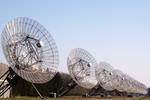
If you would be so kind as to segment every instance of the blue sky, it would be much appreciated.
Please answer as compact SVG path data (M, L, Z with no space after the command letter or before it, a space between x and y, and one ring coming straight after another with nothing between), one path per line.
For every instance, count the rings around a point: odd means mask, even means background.
M59 50L60 58L60 70L66 72L67 72L67 68L66 61L68 55L71 49L78 47L85 49L91 53L95 57L98 62L105 61L111 64L115 68L119 69L133 77L141 82L145 83L148 86L150 86L150 80L149 76L150 70L150 13L150 0L23 0L2 0L0 4L0 30L2 31L3 27L8 21L16 17L23 16L32 18L36 20L44 26L51 33L57 44ZM0 62L6 63L5 58L3 55L2 49L0 49Z

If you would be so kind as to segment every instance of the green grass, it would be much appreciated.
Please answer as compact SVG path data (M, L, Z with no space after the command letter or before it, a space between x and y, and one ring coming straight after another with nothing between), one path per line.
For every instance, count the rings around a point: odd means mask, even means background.
M99 97L90 97L86 98L80 97L68 96L68 97L54 98L45 98L45 100L150 100L150 97L107 97L109 98L103 97L105 98ZM0 100L42 100L38 97L14 97L12 98L0 98Z

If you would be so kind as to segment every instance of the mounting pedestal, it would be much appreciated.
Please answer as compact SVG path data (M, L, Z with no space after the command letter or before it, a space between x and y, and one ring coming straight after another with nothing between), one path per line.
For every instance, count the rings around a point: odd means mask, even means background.
M75 81L73 80L71 80L68 84L59 89L57 92L58 96L57 94L58 97L63 96L67 93L77 85Z
M100 86L101 85L96 85L95 87L91 89L88 93L88 96L93 96L100 95L100 96L105 94L105 91L107 91Z
M20 78L19 76L15 74L11 68L9 68L9 70L4 73L0 78L1 80L4 76L5 77L0 85L0 96L2 96L6 91L7 93L7 89L8 90L16 84ZM5 82L8 82L6 85Z
M0 85L0 96L1 96L6 92L12 87L15 86L20 79L20 77L16 74L15 73L10 67L9 70L4 73L0 78L2 80L3 77L5 77ZM31 84L36 91L42 100L43 99L44 99L42 95L40 93L36 87L32 82ZM4 83L7 82L6 84Z

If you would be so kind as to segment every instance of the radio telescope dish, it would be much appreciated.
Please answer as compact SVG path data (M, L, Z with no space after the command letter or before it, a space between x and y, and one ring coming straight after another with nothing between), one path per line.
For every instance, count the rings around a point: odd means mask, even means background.
M132 78L128 75L119 70L116 70L116 73L119 74L123 77L124 80L122 80L122 82L120 83L120 86L122 86L122 90L128 92L128 93L135 93L137 88L138 88L134 85L134 79ZM119 87L119 86L118 87ZM118 88L119 89L119 88Z
M32 83L45 83L51 80L55 75L57 70L58 64L58 51L54 40L50 34L41 24L34 20L29 18L23 17L19 17L12 20L6 24L2 33L2 45L3 51L8 62L11 68L17 75L26 80Z
M109 90L114 90L115 89L113 81L114 77L113 68L111 65L106 62L100 62L98 67L97 65L95 72L96 70L96 77L98 81L98 85L99 83L104 89Z
M121 92L126 91L126 92L130 91L131 87L130 89L130 84L128 84L128 80L127 79L124 75L124 73L117 69L114 69L113 73L115 73L115 76L118 78L114 79L114 81L116 84L115 83L115 88L119 91L123 91Z
M79 86L89 89L94 88L92 87L96 86L97 82L95 75L95 69L97 65L96 61L92 55L88 52L86 50L79 48L75 48L77 49L73 49L70 53L67 60L68 69L70 74L72 78Z
M128 75L119 70L115 69L117 70L114 70L114 74L115 73L121 78L119 78L115 81L118 81L119 85L116 85L116 89L120 91L126 91L127 92L132 94L130 95L134 94L138 95L142 95L146 94L146 90L145 85L139 82Z

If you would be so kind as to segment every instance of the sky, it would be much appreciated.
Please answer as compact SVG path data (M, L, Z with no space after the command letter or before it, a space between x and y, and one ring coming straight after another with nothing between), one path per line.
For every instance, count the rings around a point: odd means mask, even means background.
M6 23L16 17L28 17L34 19L43 25L51 34L55 40L59 51L60 64L59 65L59 70L64 72L68 72L66 60L69 53L72 49L77 48L82 48L88 51L94 56L98 63L101 61L105 61L111 64L114 68L119 69L125 73L126 73L137 80L149 86L150 86L150 77L149 79L150 71L150 5L150 0L1 0L0 7L0 35ZM0 62L7 63L4 56L0 44Z

